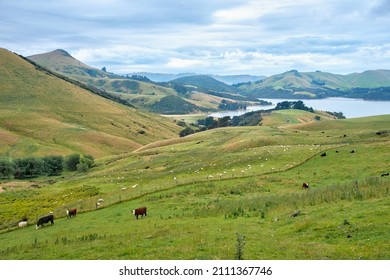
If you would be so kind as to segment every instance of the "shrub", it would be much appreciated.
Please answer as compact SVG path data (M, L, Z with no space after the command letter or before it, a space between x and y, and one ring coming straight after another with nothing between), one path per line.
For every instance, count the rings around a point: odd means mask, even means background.
M72 155L68 155L65 159L65 166L68 171L75 171L77 170L77 166L80 162L80 155L78 154L70 154Z
M77 171L80 172L84 173L88 171L89 169L88 165L86 163L82 162L81 161L78 165L77 163Z
M236 243L236 253L235 255L237 260L243 260L244 249L245 243L245 235L244 235L237 233L236 234L237 238Z
M62 156L49 155L51 156L46 156L41 160L43 160L44 170L47 175L52 176L60 175L61 174L63 170L64 160Z
M79 172L86 172L92 167L94 163L94 159L93 156L89 155L83 155L83 157L81 157L79 163L76 165L78 173Z
M34 177L36 177L44 173L44 167L43 162L41 158L29 157L25 158L23 158L15 160L15 178L20 179Z
M4 160L0 160L0 178L11 178L14 174L15 170L15 166L12 162Z

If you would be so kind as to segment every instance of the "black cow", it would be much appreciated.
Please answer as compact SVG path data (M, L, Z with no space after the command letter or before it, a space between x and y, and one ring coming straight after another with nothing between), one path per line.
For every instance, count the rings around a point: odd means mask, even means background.
M76 217L77 212L77 208L73 208L71 209L67 209L66 213L68 217L69 218Z
M309 189L309 183L305 182L302 184L302 189Z
M54 218L53 214L49 214L49 215L41 217L38 221L36 227L37 230L39 227L44 225L45 224L50 222L52 226L54 223Z
M134 209L132 212L138 220L138 216L141 215L143 217L144 215L147 216L147 208L145 207L139 207L141 208Z

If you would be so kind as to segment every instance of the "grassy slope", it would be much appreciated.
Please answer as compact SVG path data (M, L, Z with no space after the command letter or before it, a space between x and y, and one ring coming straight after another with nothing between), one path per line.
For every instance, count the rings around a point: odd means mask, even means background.
M170 82L180 84L186 86L193 86L195 90L199 90L201 91L204 89L220 92L223 92L236 93L236 89L209 76L203 75L197 75L193 76L189 76L178 78Z
M66 51L58 49L54 51L43 54L39 54L27 57L31 60L54 71L65 74L71 76L91 77L91 75L97 78L119 77L114 75L86 65L75 59L68 53Z
M4 49L0 49L1 64L0 89L0 141L1 145L0 154L16 157L27 155L38 155L54 153L61 154L75 152L88 153L97 157L115 154L133 150L143 145L157 140L175 137L180 129L171 120L117 104L95 95L76 86L37 70L30 64L16 55L12 54ZM140 130L146 133L140 134Z
M277 89L300 88L321 88L312 81L324 82L327 87L335 89L337 88L346 89L357 87L367 88L372 87L390 86L390 70L373 70L371 71L366 71L362 73L355 73L347 75L341 75L324 72L289 72L272 76L265 79L260 83L255 83L250 86L242 86L249 90L259 88L272 88Z
M388 211L389 179L379 175L389 171L389 134L376 135L377 130L388 129L389 115L377 117L298 124L288 127L251 127L218 129L153 144L130 154L103 160L89 174L67 177L48 187L37 190L27 189L40 205L31 212L33 224L36 216L53 209L57 218L55 226L37 230L31 227L0 234L1 258L10 259L234 259L237 232L246 236L245 259L389 259L388 233L390 228ZM63 219L64 209L63 205L76 205L83 213L71 220ZM149 210L148 217L136 221L130 213L132 208L145 204ZM6 191L8 199L19 194L19 202L10 204L25 210L31 207L23 204L22 193ZM94 211L94 201L103 196L107 207ZM98 190L100 194L89 199L80 192L84 190ZM303 191L299 188L304 180L311 183L311 191ZM303 213L295 218L288 217L297 209ZM286 110L285 115L296 114ZM327 157L320 156L326 150Z
M174 95L178 96L177 92L171 88L149 83L122 77L102 71L84 64L71 56L66 52L62 50L55 50L55 51L47 53L30 56L28 58L36 63L59 73L70 77L76 80L99 88L103 88L111 94L129 102L139 108L150 110L156 102L160 101L163 97ZM214 104L200 103L195 100L188 99L182 97L185 101L194 103L197 105L212 109L214 108ZM217 83L224 84L220 82L214 81Z

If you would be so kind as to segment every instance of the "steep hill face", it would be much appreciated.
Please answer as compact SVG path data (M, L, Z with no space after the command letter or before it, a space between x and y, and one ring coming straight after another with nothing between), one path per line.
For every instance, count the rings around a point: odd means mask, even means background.
M35 55L27 57L29 59L40 65L44 66L52 70L72 77L99 78L118 78L119 76L109 73L102 71L84 64L73 57L67 52L61 49L58 49L51 52L40 54Z
M4 49L0 49L0 104L0 156L5 157L18 157L27 155L64 154L75 152L91 154L96 157L111 155L131 151L144 145L157 140L177 137L180 128L169 119L118 104L36 68L36 67L21 57ZM59 55L68 56L64 53L56 53Z

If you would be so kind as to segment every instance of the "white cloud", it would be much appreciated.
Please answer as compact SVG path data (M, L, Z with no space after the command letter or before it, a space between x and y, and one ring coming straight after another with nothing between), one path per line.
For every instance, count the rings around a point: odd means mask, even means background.
M200 60L190 59L171 58L166 65L166 67L174 69L184 69L196 67L201 67L208 66L208 63Z
M257 1L253 0L199 0L181 1L173 0L151 1L99 0L29 1L2 0L0 6L0 46L24 55L29 55L61 48L66 50L79 60L94 67L106 66L111 72L125 73L129 71L144 71L155 72L184 71L221 74L273 74L296 68L301 71L307 71L315 69L339 73L362 71L368 69L389 68L390 62L388 38L390 34L389 0L368 1L360 0L282 0L278 1L268 0Z

